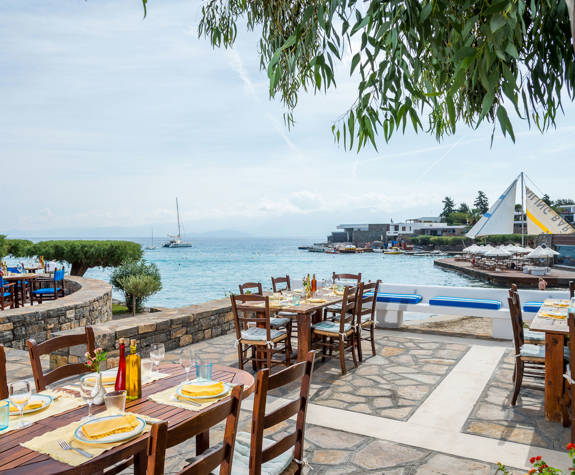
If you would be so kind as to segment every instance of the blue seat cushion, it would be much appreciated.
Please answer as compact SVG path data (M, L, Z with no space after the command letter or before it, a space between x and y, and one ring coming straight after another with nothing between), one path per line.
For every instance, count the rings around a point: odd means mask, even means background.
M322 321L311 326L315 330L322 331L337 334L339 334L340 330L340 322ZM351 328L351 324L347 322L344 326L344 332L348 332Z
M523 311L526 312L531 312L535 313L539 311L540 308L543 304L543 302L537 301L527 301L523 306Z
M9 292L4 292L3 295L3 297L7 297L11 296L11 293Z
M271 328L279 328L285 326L289 323L290 319L286 318L277 317L275 318L270 318L270 324Z
M524 339L527 340L534 341L538 341L542 342L545 341L545 333L541 332L537 332L525 329L524 330Z
M377 302L391 303L416 304L422 302L422 296L417 294L409 294L387 293L377 293ZM365 296L372 296L374 293L366 293Z
M524 357L528 357L545 358L545 345L525 344L521 346L520 355ZM565 347L564 350L564 358L568 360L570 355L569 348Z
M443 296L440 296L429 299L429 305L442 306L468 308L495 310L499 310L501 307L501 303L499 300L481 299L476 299L453 297Z
M259 327L252 327L241 331L241 338L246 340L255 341L266 341L267 339L266 329ZM272 340L276 339L282 335L286 334L286 330L270 330L270 336Z
M50 294L54 293L54 288L41 288L43 289L38 289L33 291L34 294ZM58 287L56 290L59 291L62 289Z

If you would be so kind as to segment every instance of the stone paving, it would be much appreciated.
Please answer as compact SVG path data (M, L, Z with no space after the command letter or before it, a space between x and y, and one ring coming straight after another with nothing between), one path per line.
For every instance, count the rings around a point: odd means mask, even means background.
M464 432L472 434L557 450L563 450L569 441L570 430L562 427L560 423L547 422L544 416L543 391L522 387L516 406L512 408L510 401L513 390L513 384L512 380L514 364L513 351L507 351L500 361L491 378L470 415L464 427ZM524 384L533 384L533 379L524 377Z

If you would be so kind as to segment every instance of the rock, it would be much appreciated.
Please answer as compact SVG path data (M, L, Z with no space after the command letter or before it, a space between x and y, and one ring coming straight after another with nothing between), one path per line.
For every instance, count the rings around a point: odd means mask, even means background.
M354 456L353 461L358 466L367 470L374 470L390 468L395 466L417 461L427 455L425 451L385 441L375 440L361 450Z

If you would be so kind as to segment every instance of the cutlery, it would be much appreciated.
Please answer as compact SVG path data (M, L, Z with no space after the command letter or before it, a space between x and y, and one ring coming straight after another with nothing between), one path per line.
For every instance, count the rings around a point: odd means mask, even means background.
M181 402L193 405L201 408L202 404L192 401L186 399L182 399L178 398L176 400L179 402Z
M63 440L59 440L58 443L62 449L67 450L73 450L83 456L88 458L92 458L94 456L83 450L73 447L67 442Z

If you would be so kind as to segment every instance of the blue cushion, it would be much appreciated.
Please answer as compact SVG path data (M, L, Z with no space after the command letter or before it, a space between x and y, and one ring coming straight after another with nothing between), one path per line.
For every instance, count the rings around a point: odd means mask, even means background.
M539 341L543 342L545 339L545 333L541 332L532 331L530 330L524 329L524 339L527 340L535 341Z
M12 296L11 295L11 293L9 292L4 292L3 296L6 297Z
M422 296L417 294L408 294L386 293L378 293L377 298L377 302L393 303L416 304L422 301Z
M54 288L41 288L43 289L38 289L33 291L34 294L50 294L54 293ZM60 288L55 289L60 292L61 288Z
M270 327L273 328L279 328L285 326L289 323L290 319L288 318L283 318L280 317L276 318L270 318Z
M480 309L499 310L501 307L501 303L499 300L481 299L476 299L453 297L443 296L440 296L429 299L429 305L442 306L455 307Z
M523 306L523 311L526 312L531 312L535 313L539 311L540 308L543 304L543 302L535 301L527 301Z
M340 322L324 321L312 325L313 329L321 331L328 332L336 334L339 334L340 330ZM344 326L344 332L348 332L351 328L351 324L347 322Z
M246 330L241 330L241 338L246 340L255 341L266 341L267 337L266 329L259 327L251 327ZM285 330L270 330L270 336L272 340L277 338L284 334L286 334Z

